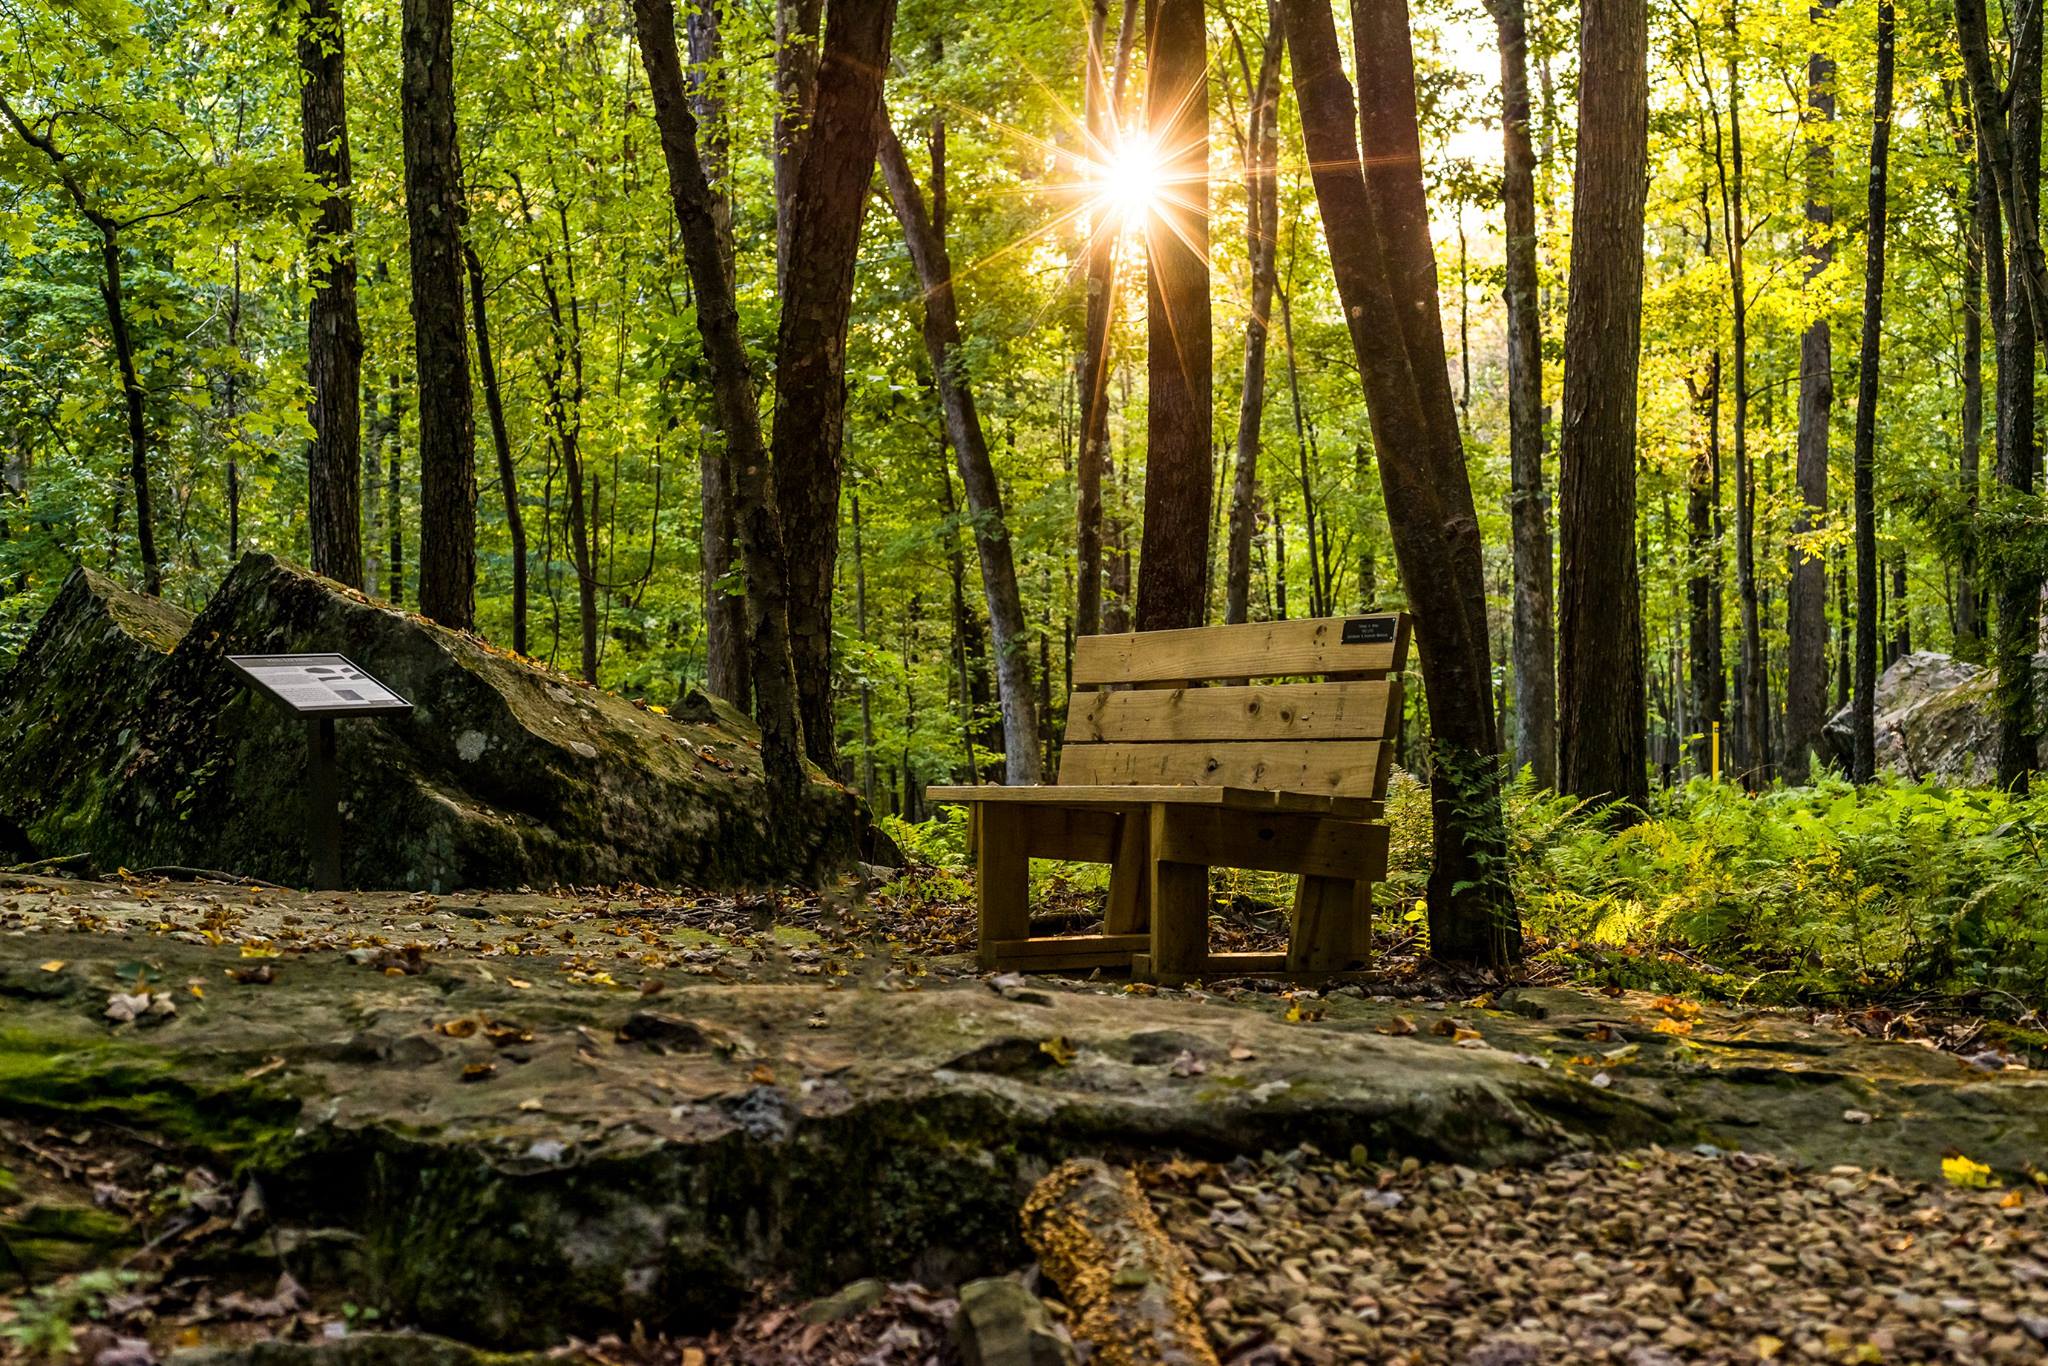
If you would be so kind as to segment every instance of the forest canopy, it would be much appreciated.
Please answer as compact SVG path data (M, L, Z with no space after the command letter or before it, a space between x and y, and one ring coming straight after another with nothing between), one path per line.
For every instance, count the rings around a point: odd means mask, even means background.
M694 686L746 697L760 678L729 641L752 633L745 481L704 300L674 132L686 112L725 268L785 553L791 687L808 747L884 809L917 818L926 782L1050 773L1077 632L1405 608L1448 631L1403 573L1372 402L1374 339L1352 335L1338 214L1320 196L1298 26L1324 23L1310 4L868 4L749 0L560 6L517 0L286 0L282 3L0 0L0 462L0 657L19 649L70 567L83 562L195 607L245 549L272 549L611 688L666 705ZM2039 24L1967 1L1619 6L1424 1L1338 16L1332 51L1369 95L1376 61L1412 73L1415 138L1444 364L1477 531L1473 603L1468 739L1576 792L1634 798L1712 767L1716 724L1730 774L1803 780L1824 718L1858 691L1860 630L1881 664L1921 647L1980 662L2030 654L2039 611L2032 286L2039 150ZM1155 290L1193 269L1211 340L1163 370ZM473 617L429 596L468 562L434 560L448 519L473 518ZM1402 762L1427 772L1448 703L1414 688ZM2008 782L2031 767L2025 669L2007 669ZM1588 738L1574 720L1605 711L1634 671L1636 737ZM666 117L656 30L667 24L689 100ZM1361 102L1368 200L1382 207L1371 100ZM1382 222L1387 288L1413 279ZM1364 40L1384 10L1412 50ZM449 278L425 313L422 262Z

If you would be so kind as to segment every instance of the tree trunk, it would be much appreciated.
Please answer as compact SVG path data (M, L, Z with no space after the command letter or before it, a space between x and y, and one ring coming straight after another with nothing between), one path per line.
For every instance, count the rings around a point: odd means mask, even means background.
M1716 449L1718 442L1718 416L1721 360L1718 349L1711 355L1703 383L1688 378L1695 413L1707 423L1707 436L1694 459L1688 484L1688 550L1691 567L1688 583L1689 650L1692 688L1691 711L1700 738L1696 741L1695 770L1711 773L1713 727L1723 720L1724 703L1720 647L1720 625L1713 585L1713 549L1717 532L1714 515Z
M1640 338L1647 144L1647 14L1644 0L1585 0L1580 31L1581 115L1573 214L1574 246L1568 299L1561 445L1561 772L1564 789L1580 796L1646 806L1648 793L1640 597L1634 531L1638 353Z
M1878 599L1874 495L1874 463L1888 199L1886 193L1893 93L1895 20L1892 0L1879 0L1868 202L1867 244L1853 460L1856 579L1855 672L1852 779L1865 784L1874 776L1874 695L1877 673Z
M2039 16L2031 16L2023 25L2012 62L2012 81L2004 96L2010 108L2009 165L2000 190L2010 183L2013 205L2007 210L2008 242L2004 327L1998 339L1996 478L2017 496L2032 494L2038 457L2036 438L2036 346L2042 337L2040 299L2030 292L2029 251L2038 258L2038 240L2021 225L2038 223L2042 123L2042 32ZM1998 604L1994 658L1998 676L1999 749L1998 780L2002 787L2026 791L2036 754L2037 732L2031 658L2036 649L2041 577L2020 556L2008 555L1996 576Z
M1147 337L1147 449L1136 624L1139 631L1198 626L1203 622L1207 581L1207 535L1213 494L1212 403L1212 346L1208 252L1208 101L1203 0L1154 0L1148 5L1146 127L1165 194L1155 197L1145 221L1148 274Z
M1092 635L1102 631L1103 547L1102 477L1108 461L1108 386L1111 336L1118 293L1117 270L1122 223L1113 217L1096 226L1084 251L1085 299L1085 336L1079 372L1081 435L1077 471L1077 534L1076 635ZM1084 96L1084 118L1094 157L1107 162L1122 138L1123 94L1137 28L1138 0L1123 0L1113 77L1106 82L1101 67L1108 0L1095 0L1091 9L1090 46Z
M1975 130L1959 120L1956 131L1957 151L1969 167L1962 193L1958 197L1958 230L1964 246L1961 367L1963 387L1958 478L1974 528L1980 499L1983 414L1983 335L1986 244L1996 239L1996 198L1989 176L1983 174ZM1983 606L1976 535L1972 533L1960 551L1955 596L1955 630L1958 656L1982 663L1984 635Z
M598 578L592 521L596 498L587 487L580 440L585 389L583 352L573 246L565 207L558 198L556 208L562 239L568 296L566 306L555 282L552 249L543 249L537 267L550 325L551 356L547 375L546 414L555 444L561 455L568 494L567 520L571 561L577 576L580 674L589 683L598 681ZM529 227L532 220L524 189L514 180Z
M310 0L298 39L298 58L305 77L300 93L303 162L308 176L328 187L308 250L314 290L308 316L309 380L312 397L309 418L314 434L307 453L312 569L359 590L363 585L360 494L360 378L363 343L357 315L357 278L345 94L344 29L340 0Z
M728 446L721 434L707 426L699 435L701 588L706 635L706 689L744 711L751 707L745 603L731 588L735 561L734 544L733 479ZM723 56L718 0L697 0L686 19L691 107L704 143L701 159L714 192L712 208L719 239L730 249L729 157L724 104L711 87L709 71ZM734 265L728 255L725 268L730 279Z
M2010 238L2009 264L2036 336L2048 335L2048 262L2044 262L2038 223L2038 156L2029 159L2023 144L2029 139L2025 129L2007 124L2009 106L2016 125L2022 117L2015 96L2033 82L2022 73L2027 52L2040 44L2041 18L2030 12L2022 24L2012 67L2013 87L2001 92L1990 49L1984 0L1954 0L1959 45L1979 139L1991 171ZM2030 136L2038 140L2038 125Z
M961 341L950 261L944 240L934 228L899 141L884 121L879 151L884 178L924 294L923 334L940 396L945 423L968 500L990 618L1003 723L1006 782L1014 785L1040 782L1038 716L1028 650L1028 634L998 482L960 352Z
M1246 143L1247 242L1252 279L1252 302L1246 324L1244 366L1227 537L1225 623L1249 621L1251 547L1256 507L1258 464L1266 382L1268 338L1277 274L1277 177L1280 67L1285 34L1276 8L1270 16L1258 71L1252 86Z
M1739 687L1744 731L1745 783L1752 788L1768 783L1772 769L1755 553L1756 481L1747 443L1749 398L1748 367L1748 297L1746 287L1746 171L1741 137L1739 69L1732 47L1727 66L1729 101L1730 175L1723 185L1725 223L1724 236L1730 279L1734 397L1733 415L1737 505L1737 562L1738 596L1742 633ZM1735 11L1732 4L1728 12L1730 39L1734 38Z
M398 378L394 374L388 384L391 444L385 495L388 567L388 602L403 606L405 590L405 568L403 486L405 397Z
M528 582L525 527L489 330L485 278L479 257L467 244L464 249L480 378L495 452L500 490L503 499L512 551L513 597L513 650L522 656L528 652L527 623Z
M1503 867L1505 854L1479 531L1444 360L1444 341L1422 175L1411 44L1404 0L1359 0L1353 11L1363 105L1355 110L1327 0L1284 0L1285 21L1304 139L1342 305L1363 383L1394 546L1412 613L1432 725L1434 862L1427 888L1431 953L1449 961L1506 962L1520 957L1520 931Z
M774 76L776 101L772 124L771 147L776 224L776 254L778 286L785 282L790 260L790 233L793 222L792 206L798 189L803 142L814 116L819 57L819 38L825 0L775 0L774 19L775 65ZM707 176L715 178L717 165L706 162ZM721 215L721 225L729 234L729 212Z
M1803 549L1795 539L1817 531L1826 518L1830 433L1834 395L1831 327L1825 312L1817 309L1801 338L1796 469L1800 500L1792 527L1795 543L1789 551L1788 620L1784 769L1796 781L1805 775L1818 748L1827 713L1826 564L1819 549ZM1808 59L1804 118L1806 186L1806 278L1809 294L1817 291L1833 260L1833 206L1825 197L1832 166L1831 137L1835 114L1835 62L1816 44ZM1815 22L1822 23L1838 1L1824 0L1810 11Z
M1530 767L1537 783L1553 788L1557 780L1556 688L1552 607L1553 574L1548 501L1543 481L1544 415L1533 152L1530 129L1525 0L1489 0L1501 50L1504 160L1503 195L1505 233L1511 517L1514 582L1511 672L1514 688L1515 763Z
M738 560L744 586L756 715L762 731L762 759L772 801L783 818L794 816L807 780L803 765L804 746L788 637L786 573L780 527L752 375L740 330L733 283L726 267L731 245L720 235L714 197L696 148L697 131L676 46L672 0L634 0L637 36L668 172L671 199L696 300L696 319L712 378L712 398L730 450Z
M829 0L811 126L801 139L800 169L789 205L789 240L778 329L772 467L788 560L788 620L804 737L810 758L829 773L838 772L831 688L832 595L838 543L845 393L845 347L860 232L882 121L882 76L888 65L895 0Z
M453 83L453 0L403 0L401 104L419 409L421 502L419 607L423 616L464 631L474 626L475 536L474 435L462 250L466 213L461 184Z

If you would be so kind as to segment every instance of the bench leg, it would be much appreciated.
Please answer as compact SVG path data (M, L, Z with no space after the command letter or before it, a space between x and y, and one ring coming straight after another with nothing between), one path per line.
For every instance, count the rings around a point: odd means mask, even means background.
M1318 974L1344 971L1363 964L1369 952L1372 883L1368 880L1317 876L1298 877L1287 962L1290 974Z
M1141 807L1123 810L1117 814L1117 832L1105 919L1105 934L1145 933L1149 923L1148 809Z
M1209 886L1207 865L1160 861L1148 851L1147 860L1151 923L1151 971L1161 981L1176 982L1199 976L1205 967L1209 946ZM1164 805L1153 805L1148 822L1151 847L1158 848L1168 812Z
M976 854L978 930L978 962L985 971L999 967L994 946L1001 941L1029 938L1028 874L1029 860L1025 819L1028 813L1022 808L990 803L977 805L974 844Z

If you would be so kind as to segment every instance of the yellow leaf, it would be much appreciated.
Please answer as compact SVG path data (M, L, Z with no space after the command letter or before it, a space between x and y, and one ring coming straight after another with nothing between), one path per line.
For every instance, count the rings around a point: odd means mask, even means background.
M2025 1202L2021 1190L2015 1189L2010 1191L2000 1199L1999 1204L2001 1208L2021 1208Z
M240 956L244 958L274 958L280 956L280 951L268 942L258 944L243 944L240 948Z
M461 1039L471 1037L476 1034L479 1026L475 1019L466 1017L444 1021L434 1026L436 1032L448 1037Z
M1484 1037L1479 1031L1461 1026L1456 1028L1452 1036L1454 1043L1461 1043L1471 1040L1480 1040Z
M66 965L66 960L53 959L44 962L40 965L43 972L55 973L64 969Z
M1065 1067L1071 1064L1077 1056L1077 1050L1062 1036L1054 1036L1041 1042L1039 1048L1059 1066Z
M1657 1022L1654 1027L1656 1033L1669 1035L1689 1035L1693 1029L1693 1022L1689 1020L1664 1019Z
M539 1111L544 1108L541 1099L537 1097L530 1097L519 1102L517 1108L522 1111Z
M1959 1187L1983 1189L1997 1185L1990 1167L1958 1153L1942 1160L1942 1170L1945 1177L1950 1183Z
M508 986L518 989L530 989L532 985L531 981L514 977L508 977L506 980Z
M755 1084L766 1085L774 1084L775 1076L773 1069L765 1063L755 1065L750 1075Z
M1776 1359L1783 1351L1785 1344L1782 1339L1766 1334L1755 1338L1752 1345L1759 1358L1766 1360Z

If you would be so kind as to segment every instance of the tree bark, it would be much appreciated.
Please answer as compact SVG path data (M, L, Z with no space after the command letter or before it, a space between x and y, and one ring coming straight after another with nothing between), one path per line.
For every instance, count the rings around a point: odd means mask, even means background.
M771 798L781 819L793 818L805 787L804 746L788 637L787 584L780 525L752 374L740 330L733 283L726 267L732 251L719 230L714 197L696 148L697 130L676 45L672 0L633 0L637 37L668 173L671 199L696 300L696 321L711 373L714 405L730 451L738 560L743 577L756 717L762 732L762 760Z
M1996 479L2007 489L2020 496L2032 494L2039 457L2036 433L2037 345L2048 331L2041 326L2041 299L2030 289L2030 259L2039 257L2039 243L2028 225L2038 224L2042 125L2042 30L2039 16L2030 12L2014 47L2011 84L2003 94L2010 111L2008 165L2000 183L2002 197L2009 184L2013 202L2006 212L2008 252L2005 273L2004 327L1998 338ZM1998 782L2003 788L2027 790L2039 739L2031 660L2036 649L2041 577L2020 555L2006 554L1996 574L1997 612L1994 647L1999 721Z
M1874 494L1874 464L1888 200L1887 181L1893 92L1895 19L1892 0L1879 0L1869 175L1866 261L1853 458L1856 597L1852 779L1865 784L1874 776L1874 693L1877 674L1878 600Z
M1704 381L1688 380L1696 415L1707 423L1707 436L1695 456L1688 483L1688 548L1691 570L1688 581L1688 651L1691 664L1691 711L1700 738L1695 742L1695 769L1701 773L1711 772L1712 728L1722 720L1725 706L1720 638L1720 621L1714 583L1716 527L1715 512L1721 357L1717 349L1708 360Z
M1527 29L1525 0L1487 0L1497 28L1502 67L1504 169L1503 183L1508 351L1510 495L1514 581L1511 671L1514 687L1515 763L1530 768L1537 783L1554 788L1557 780L1556 683L1552 603L1553 575L1548 500L1543 480L1544 415L1534 170L1527 60Z
M1643 0L1585 0L1580 30L1581 116L1574 193L1574 247L1568 298L1560 462L1561 604L1561 772L1564 789L1586 798L1646 806L1648 793L1639 582L1634 531L1638 356L1640 339L1647 144L1647 11Z
M731 588L735 565L732 472L727 444L708 428L699 435L701 591L706 633L706 689L744 711L751 707L745 603ZM714 194L712 207L718 235L730 250L729 152L723 100L714 91L710 73L723 56L718 0L696 0L685 20L689 55L688 79L691 108L704 142L701 159ZM726 269L730 279L734 265L728 255Z
M1029 640L999 486L963 360L952 269L944 240L935 229L900 143L884 118L878 151L884 178L924 295L923 337L933 369L946 427L969 504L991 625L1003 726L1006 783L1014 785L1040 782L1038 712L1028 650Z
M1147 19L1146 127L1162 188L1146 215L1145 232L1148 267L1147 344L1147 449L1136 624L1139 631L1199 626L1206 617L1207 537L1213 494L1212 338L1208 257L1208 101L1205 14L1202 0L1149 0Z
M1218 1360L1201 1318L1197 1284L1131 1172L1091 1158L1065 1162L1036 1185L1019 1213L1025 1239L1076 1314L1075 1334L1095 1346L1098 1360L1107 1363L1158 1363L1162 1366L1217 1366Z
M785 282L790 259L790 234L793 223L792 207L798 188L803 141L814 117L819 57L819 37L826 0L775 0L774 21L776 103L772 122L771 145L776 223L776 255L778 287ZM722 226L729 232L729 213L722 215ZM716 165L706 164L707 174L715 177Z
M2023 130L2008 126L2007 112L2024 81L2021 70L2024 52L2040 43L2041 17L2030 8L2022 22L2013 67L2013 87L2001 92L1990 49L1984 0L1954 0L1960 51L1981 146L1985 149L2010 239L2009 265L2036 336L2048 336L2048 261L2044 261L2038 225L2038 156L2030 162L2025 155ZM2011 110L2016 121L2020 113L2015 105ZM2026 188L2031 175L2033 193Z
M312 396L309 418L314 434L307 453L312 569L359 590L363 585L360 472L360 382L363 341L357 314L357 270L353 238L352 175L346 113L343 15L340 0L309 0L298 40L298 58L305 78L300 91L302 150L306 174L328 187L308 250L314 290L308 317L309 382Z
M440 624L468 631L474 626L475 520L474 428L468 352L462 245L466 214L461 184L453 82L453 0L403 0L401 105L419 408L421 506L419 611Z
M403 605L406 579L405 568L403 482L405 396L398 377L394 374L388 382L391 446L385 491L388 568L388 600L394 605Z
M1983 409L1983 339L1986 244L1995 238L1997 205L1990 177L1982 173L1981 154L1973 126L1958 118L1955 135L1957 151L1969 169L1962 192L1958 196L1958 231L1963 241L1961 370L1963 387L1958 475L1972 527L1976 524L1981 489ZM1977 537L1972 533L1959 554L1954 609L1958 656L1982 663L1984 634L1983 609ZM1992 231L1985 231L1988 218Z
M1358 0L1353 13L1364 105L1354 108L1328 0L1282 0L1304 140L1339 293L1363 383L1394 547L1411 610L1432 723L1434 861L1427 888L1431 953L1451 961L1507 962L1520 957L1520 931L1507 881L1480 539L1448 377L1420 155L1411 43L1404 0Z
M1785 770L1794 781L1805 775L1818 748L1827 713L1826 565L1820 551L1803 549L1796 542L1788 552L1788 650L1786 666ZM1796 468L1800 498L1792 528L1795 538L1817 531L1826 518L1829 451L1834 393L1831 325L1824 310L1810 299L1816 311L1801 337ZM1811 296L1833 262L1834 206L1825 198L1832 165L1831 137L1836 110L1834 61L1817 44L1809 54L1804 114L1806 194L1806 283ZM1809 11L1816 24L1825 24L1838 0L1823 0Z
M1084 252L1085 300L1085 336L1078 377L1081 429L1077 467L1077 528L1076 635L1093 635L1102 630L1103 554L1103 475L1108 462L1108 385L1111 335L1114 321L1122 222L1113 218L1095 226ZM1084 120L1095 158L1107 160L1122 139L1123 95L1137 28L1138 0L1124 0L1113 77L1105 78L1101 64L1108 0L1095 0L1091 9L1090 40L1084 97Z
M480 377L495 453L500 490L503 500L512 552L513 622L513 650L522 656L528 653L527 617L528 581L525 527L489 329L486 284L481 262L474 250L465 243L464 253Z
M1226 624L1249 621L1251 546L1255 520L1271 311L1277 277L1277 183L1279 91L1284 32L1277 8L1270 15L1257 75L1252 81L1246 143L1247 246L1252 278L1251 310L1246 322L1244 363L1226 549Z
M1739 69L1732 45L1727 65L1729 101L1730 175L1723 185L1725 223L1724 238L1730 279L1734 400L1733 417L1737 507L1737 589L1742 636L1739 681L1746 785L1754 789L1769 781L1772 765L1755 551L1756 479L1749 453L1748 298L1746 287L1746 169L1741 138ZM1735 12L1732 4L1727 14L1733 40Z
M788 560L788 615L792 655L807 753L828 774L838 770L831 688L832 595L838 543L845 393L845 347L860 234L882 120L882 78L888 64L895 0L828 0L811 127L802 137L800 168L789 206L789 240L778 329L772 467Z

